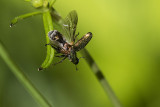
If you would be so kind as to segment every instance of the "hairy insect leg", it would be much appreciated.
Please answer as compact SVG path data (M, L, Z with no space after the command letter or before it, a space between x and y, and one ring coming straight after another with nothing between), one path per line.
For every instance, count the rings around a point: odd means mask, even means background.
M85 57L81 57L77 59L80 60L82 58L87 59Z
M56 56L57 54L61 54L59 53L61 52L55 51Z
M79 34L79 32L78 32L75 37L76 38Z
M76 71L78 71L77 65L75 65L76 67Z
M86 59L85 57L80 57L79 59L83 58Z
M52 45L51 44L52 48L54 48L56 50L56 54L59 54L60 52L59 48ZM49 43L49 45L50 45L50 44Z
M74 40L74 42L79 34L79 31L75 36Z
M54 64L55 65L56 65L63 62L67 57L65 56L62 60Z
M60 55L58 56L54 56L57 57L62 58L66 56L64 55Z
M54 46L52 46L50 43L49 44L45 44L45 46L50 45L51 45L52 48L53 48L57 51L55 51L56 53L54 54L59 54L60 53L58 48Z
M39 12L34 12L21 15L14 18L11 22L10 27L11 27L16 24L19 20L24 20L22 19L28 18L32 16L39 15L37 14L42 14L44 12L41 11L37 11Z
M45 44L45 46L50 45L50 42L49 44Z

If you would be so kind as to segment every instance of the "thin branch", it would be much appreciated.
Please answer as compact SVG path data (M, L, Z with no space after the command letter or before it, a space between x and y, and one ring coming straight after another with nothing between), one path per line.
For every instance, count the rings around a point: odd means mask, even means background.
M81 52L82 56L85 57L86 60L88 64L92 71L95 75L98 80L103 88L105 92L108 96L112 103L114 107L122 107L119 100L118 99L112 89L104 75L94 60L86 49L84 48Z
M48 10L47 12L43 13L43 20L44 26L46 37L46 44L49 44L48 32L52 30L53 30L53 24L50 13ZM47 45L47 53L46 58L42 64L40 68L38 68L38 71L42 70L50 66L50 64L51 64L54 57L54 49L49 45Z
M27 77L19 68L15 63L10 57L8 53L2 44L0 40L0 55L5 62L14 74L18 79L24 86L27 90L38 103L43 107L51 107L51 105L49 103L44 97L35 87L32 83Z
M11 27L17 23L19 21L27 18L33 16L38 15L44 13L41 11L37 11L39 12L34 12L21 15L14 18L11 22L10 27Z

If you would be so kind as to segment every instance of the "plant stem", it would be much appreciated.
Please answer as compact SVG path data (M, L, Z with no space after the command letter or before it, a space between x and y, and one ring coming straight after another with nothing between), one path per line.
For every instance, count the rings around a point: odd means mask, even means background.
M119 100L118 99L112 89L107 80L104 76L102 72L99 68L95 61L94 60L86 49L84 48L81 52L82 56L85 57L86 60L92 71L95 75L98 80L103 88L105 92L108 96L111 101L113 106L116 107L122 107Z
M14 74L24 86L27 90L38 103L43 107L51 107L51 105L49 103L43 96L35 87L27 77L19 68L15 63L10 57L8 53L2 44L0 40L0 55L5 62L9 67Z
M38 12L34 12L21 15L14 18L11 22L10 27L11 27L16 24L19 20L22 20L32 16L38 15L44 13L41 11L36 11Z
M45 32L46 38L46 44L48 44L49 43L48 32L52 30L53 30L53 24L51 16L49 11L45 12L43 14L43 20ZM37 70L42 70L48 67L49 65L50 67L50 63L51 64L54 57L54 50L51 46L47 45L47 53L46 58L39 69Z

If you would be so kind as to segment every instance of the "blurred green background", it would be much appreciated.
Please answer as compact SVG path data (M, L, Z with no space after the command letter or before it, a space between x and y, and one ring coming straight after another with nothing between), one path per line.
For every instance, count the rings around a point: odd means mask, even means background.
M124 107L160 107L160 0L79 0L57 0L55 4L55 9L64 17L72 10L76 10L79 16L78 29L80 36L89 32L93 32L93 37L90 43L86 47L105 75L111 86ZM45 59L46 50L45 43L45 37L42 18L41 15L29 18L21 21L12 28L9 27L10 21L15 17L22 14L37 11L30 4L22 0L0 0L0 15L1 13L0 22L0 40L3 42L11 56L34 84L49 101L50 103L55 105L55 107L112 107L109 98L105 94L102 88L88 66L84 59L81 59L78 65L78 73L75 69L75 66L67 60L58 65L50 67L44 71L38 72L37 69ZM37 107L39 106L12 73L8 67L0 57L0 107ZM53 63L57 62L59 58L54 58ZM78 54L79 58L82 55Z

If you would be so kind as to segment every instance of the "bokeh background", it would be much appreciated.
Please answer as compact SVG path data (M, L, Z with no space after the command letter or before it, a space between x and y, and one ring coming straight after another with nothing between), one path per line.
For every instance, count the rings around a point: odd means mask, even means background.
M109 82L112 88L124 107L160 107L160 0L57 0L55 4L55 9L64 17L72 10L76 10L79 17L78 30L81 36L89 31L93 33L93 37L90 43L86 47L102 71ZM41 64L45 58L46 51L45 42L45 37L42 18L41 15L29 18L21 21L12 28L9 27L10 21L16 16L34 11L37 11L31 5L31 4L22 0L0 0L0 39L3 43L14 60L34 84L49 101L57 107L112 107L109 99L104 92L102 88L88 66L84 59L81 59L78 65L78 71L75 70L75 66L67 60L58 65L50 67L44 71L38 72L37 69ZM38 107L38 105L13 74L1 58L0 59L0 107ZM57 62L59 58L54 58L53 63ZM82 57L79 53L78 57Z

